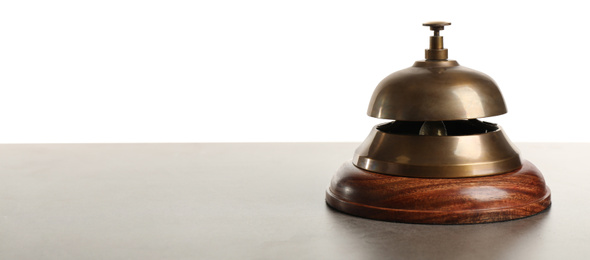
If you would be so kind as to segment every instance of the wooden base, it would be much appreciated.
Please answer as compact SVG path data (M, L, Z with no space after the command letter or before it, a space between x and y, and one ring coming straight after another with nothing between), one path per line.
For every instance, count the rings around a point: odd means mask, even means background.
M326 193L326 203L335 209L349 214L366 218L397 222L435 224L465 224L495 222L522 218L536 214L548 208L551 203L550 192L539 170L531 163L523 160L523 167L512 172L496 175L480 177L447 179L403 177L379 174L359 169L350 162L345 163L336 173Z

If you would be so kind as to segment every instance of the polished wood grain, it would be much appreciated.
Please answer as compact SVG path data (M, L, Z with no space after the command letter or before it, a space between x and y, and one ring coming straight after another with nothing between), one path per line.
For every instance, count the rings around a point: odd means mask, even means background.
M350 162L344 163L334 176L326 193L326 200L329 206L337 210L353 215L368 218L388 221L412 223L447 224L460 224L481 223L503 221L521 218L536 214L548 208L551 203L550 192L539 170L531 163L523 160L523 167L515 171L503 174L481 177L447 179L403 177L379 174L359 169Z

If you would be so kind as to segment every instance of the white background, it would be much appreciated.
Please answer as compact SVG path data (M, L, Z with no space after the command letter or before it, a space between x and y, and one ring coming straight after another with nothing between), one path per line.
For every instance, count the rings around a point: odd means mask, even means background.
M513 141L590 142L589 95L590 30L588 26L588 8L583 1L250 1L2 1L0 7L0 143L75 142L147 142L362 141L373 125L384 121L366 116L367 105L374 88L382 78L395 71L411 66L415 60L421 60L431 32L421 23L433 20L451 21L453 25L442 31L450 57L463 65L483 72L494 78L501 88L509 110L508 114L485 120L501 124Z

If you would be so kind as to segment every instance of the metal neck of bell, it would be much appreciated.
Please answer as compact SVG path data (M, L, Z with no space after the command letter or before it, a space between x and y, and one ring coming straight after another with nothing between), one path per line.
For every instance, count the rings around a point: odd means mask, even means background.
M448 26L452 24L449 22L443 22L437 21L439 22L433 22L423 23L424 26L429 26L430 30L434 31L434 35L430 37L430 44L429 49L425 49L425 59L428 61L444 61L448 59L448 49L444 48L443 40L443 36L440 36L440 30L444 30L444 26Z

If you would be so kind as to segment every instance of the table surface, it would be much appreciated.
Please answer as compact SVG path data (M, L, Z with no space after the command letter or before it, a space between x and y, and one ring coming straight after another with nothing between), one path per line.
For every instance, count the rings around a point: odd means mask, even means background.
M342 163L349 160L358 143L235 143L227 144L0 144L0 259L578 259L590 256L589 191L589 174L584 164L590 154L590 144L569 143L519 143L521 155L538 166L552 190L553 205L549 211L529 218L499 223L468 225L423 225L383 222L349 216L328 208L324 201L324 192L333 174Z

